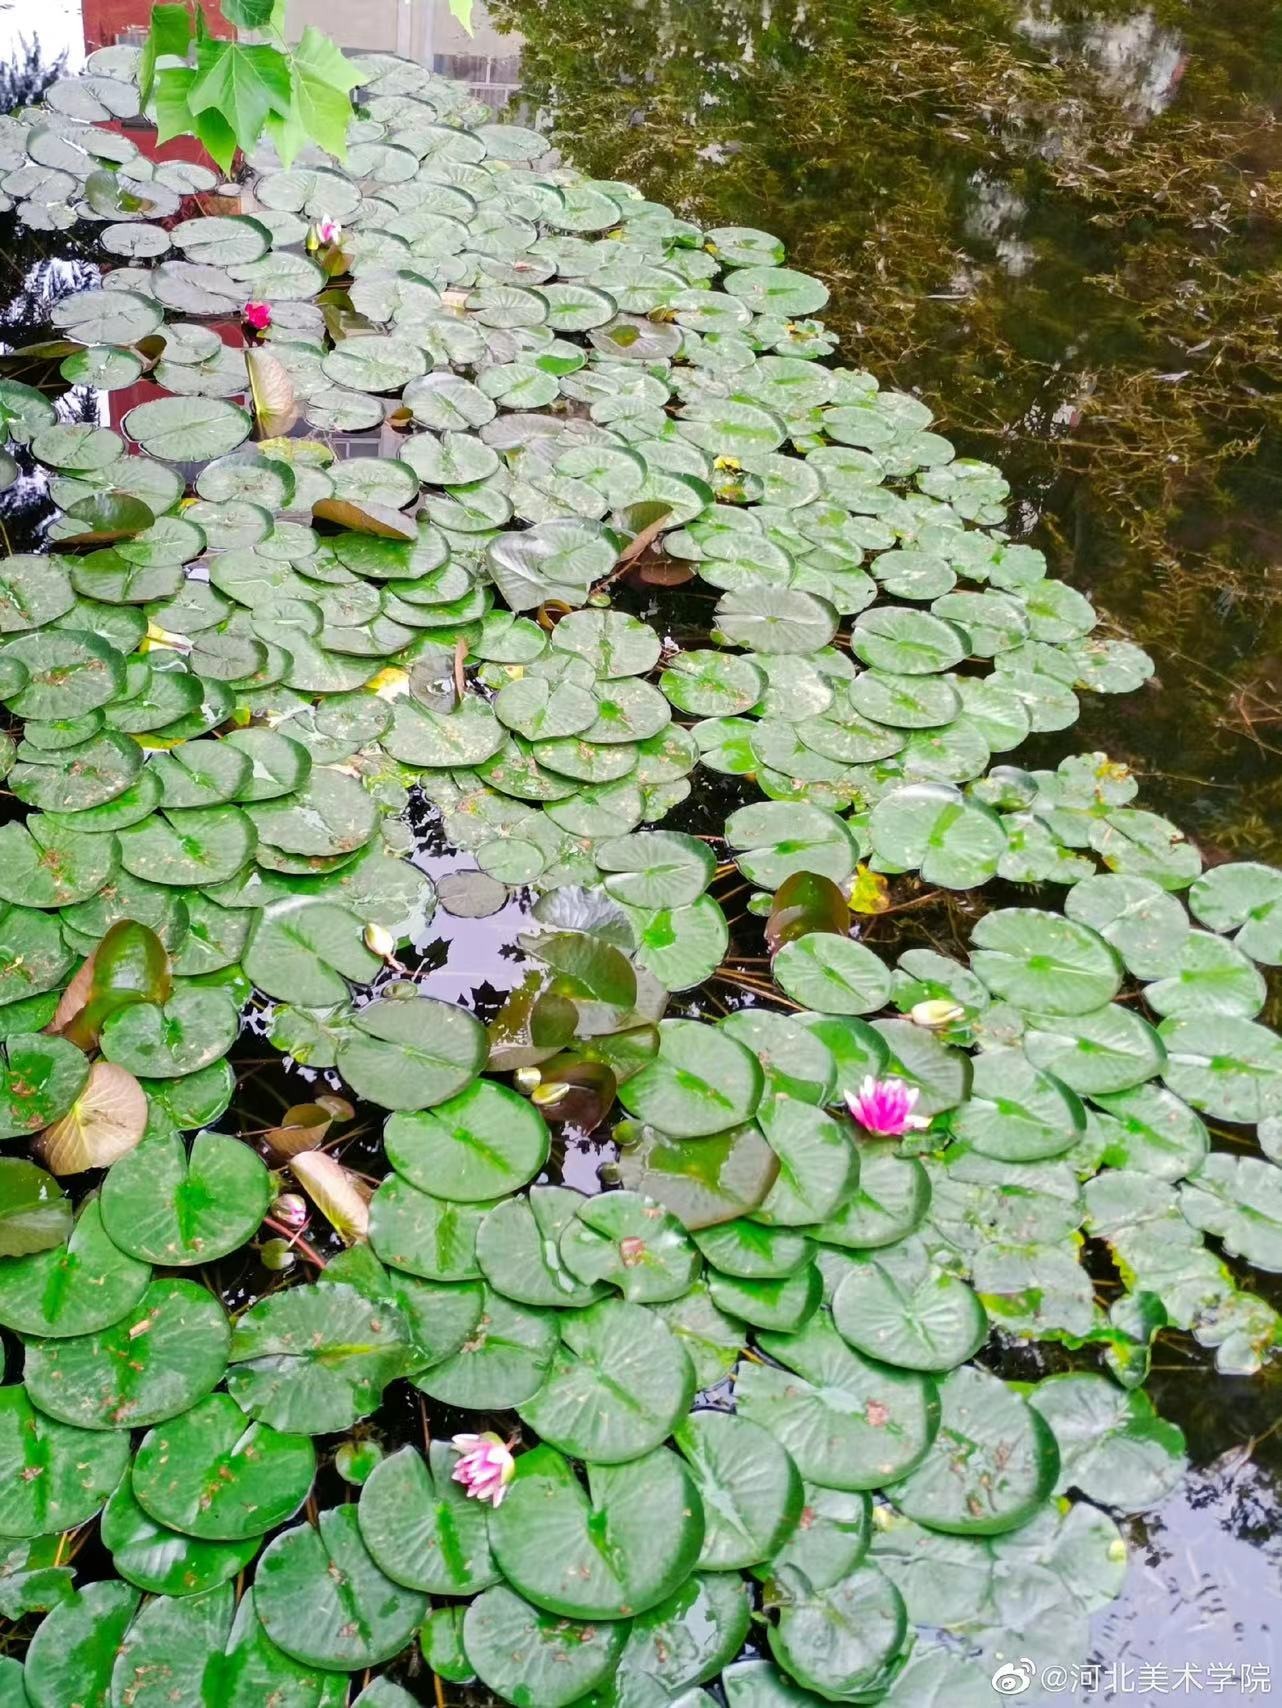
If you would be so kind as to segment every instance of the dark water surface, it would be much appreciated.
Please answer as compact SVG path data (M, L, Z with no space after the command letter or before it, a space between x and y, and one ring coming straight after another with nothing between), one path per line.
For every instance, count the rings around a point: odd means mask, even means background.
M521 97L569 158L598 177L625 179L698 222L760 226L786 239L793 263L825 278L844 360L925 397L961 453L1000 463L1013 485L1015 528L1157 661L1156 679L1132 697L1088 696L1072 734L1020 752L1026 764L1097 746L1141 773L1143 804L1170 816L1216 858L1282 859L1282 437L1278 413L1282 379L1282 5L1236 0L1136 7L1099 0L808 0L492 0L490 20L522 38ZM1096 1621L1097 1682L1066 1677L1063 1701L1146 1703L1266 1692L1263 1669L1282 1679L1282 1377L1219 1378L1189 1336L1161 1336L1149 1391L1159 1411L1186 1429L1193 1469L1177 1497L1126 1526L1134 1556L1125 1596ZM520 901L485 920L434 919L423 989L450 1001L474 995L484 1018L519 977ZM17 297L0 334L11 345L38 334L47 298L72 283L76 247L5 222L5 269L17 280L39 262L31 294ZM260 1126L308 1089L258 1037L243 1042L242 1125ZM673 827L719 831L736 783L706 773ZM697 595L628 594L634 608L683 637L699 632ZM13 549L23 551L41 516L38 492L5 501ZM593 1188L602 1146L570 1143L563 1173L577 1187ZM420 822L418 863L434 877L460 863ZM1037 1373L1040 1355L1018 1350L998 1366L1013 1377ZM1242 1283L1278 1304L1277 1279L1245 1272ZM890 957L905 945L883 923L874 941ZM377 1144L377 1115L345 1160ZM476 68L438 60L436 69L478 76ZM251 1292L266 1274L227 1283ZM753 920L744 952L761 952ZM1242 1667L1262 1669L1252 1693ZM1265 1019L1282 1019L1275 992Z

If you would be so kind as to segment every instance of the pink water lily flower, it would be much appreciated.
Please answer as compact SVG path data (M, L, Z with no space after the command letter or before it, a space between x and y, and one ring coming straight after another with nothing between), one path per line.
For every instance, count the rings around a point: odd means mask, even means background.
M892 1077L880 1080L867 1075L862 1082L857 1093L846 1092L846 1102L852 1117L868 1134L878 1137L898 1137L910 1131L925 1129L930 1125L929 1119L913 1114L919 1095L918 1089L908 1087L903 1080Z
M469 1497L490 1502L495 1509L501 1504L515 1471L515 1460L508 1447L499 1436L492 1433L480 1434L463 1433L452 1436L451 1445L461 1456L452 1473L453 1480L465 1486Z
M332 246L337 244L341 239L343 228L340 221L326 217L318 220L315 225L315 235L319 244Z
M256 332L266 331L271 325L273 317L270 303L249 300L244 306L243 312L246 323Z

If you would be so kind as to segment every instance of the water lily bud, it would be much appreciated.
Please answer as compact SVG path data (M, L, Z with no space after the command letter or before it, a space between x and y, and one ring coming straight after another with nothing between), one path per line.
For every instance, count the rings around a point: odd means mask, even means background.
M310 1218L310 1212L307 1200L300 1194L288 1192L278 1196L272 1206L271 1214L274 1219L294 1231L299 1231L306 1227Z
M541 1083L541 1075L537 1067L523 1067L516 1070L514 1080L518 1089L527 1096L532 1096Z
M286 1271L293 1267L298 1259L286 1240L277 1238L265 1242L259 1251L260 1260L265 1268L274 1271Z
M273 313L269 303L260 301L249 301L244 305L243 314L247 325L256 332L266 331L272 325Z
M910 1017L913 1023L926 1029L935 1030L942 1029L964 1018L966 1010L959 1004L949 999L933 999L920 1002L912 1007Z
M364 927L363 940L367 948L385 960L392 959L396 946L396 940L386 928L376 922L370 922Z

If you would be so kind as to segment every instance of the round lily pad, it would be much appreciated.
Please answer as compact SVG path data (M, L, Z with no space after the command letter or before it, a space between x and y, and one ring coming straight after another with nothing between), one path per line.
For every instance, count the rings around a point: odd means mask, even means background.
M389 1658L406 1645L426 1612L425 1596L393 1582L379 1568L362 1539L356 1505L344 1505L321 1512L316 1529L307 1523L286 1531L271 1543L258 1562L255 1578L255 1606L267 1634L286 1653L305 1664L352 1673Z
M315 1452L308 1437L280 1433L265 1424L251 1422L229 1396L214 1393L180 1417L152 1429L141 1443L133 1465L132 1481L135 1498L156 1521L182 1533L209 1540L240 1540L258 1537L293 1516L309 1492L315 1470Z
M589 1465L586 1490L563 1455L544 1444L520 1456L506 1498L490 1519L490 1537L495 1559L506 1580L537 1607L569 1617L629 1617L657 1605L691 1573L704 1538L704 1510L691 1475L679 1457L662 1447L622 1465ZM596 1538L605 1531L612 1545L603 1551Z
M230 1330L221 1305L205 1289L184 1280L162 1279L152 1282L133 1309L106 1329L65 1340L34 1340L28 1343L24 1382L34 1403L51 1416L88 1429L126 1429L157 1422L189 1409L220 1381L226 1366Z
M942 1414L939 1432L926 1458L908 1477L887 1487L886 1495L901 1512L929 1529L964 1536L994 1536L1020 1527L1037 1512L1056 1485L1061 1462L1053 1433L1042 1417L1018 1393L994 1376L970 1365L952 1371L940 1386Z
M620 1099L631 1114L675 1137L693 1137L719 1132L753 1115L763 1089L763 1075L756 1057L725 1034L695 1021L669 1020L662 1023L659 1056L620 1087Z
M432 1441L426 1459L416 1448L406 1447L380 1462L363 1485L357 1512L363 1539L380 1568L398 1584L437 1595L469 1596L498 1581L499 1573L490 1550L484 1505L468 1498L466 1490L451 1477L460 1456L445 1440Z
M833 1297L833 1320L839 1332L857 1351L899 1368L932 1372L947 1371L969 1359L987 1340L989 1328L986 1312L974 1292L965 1282L933 1266L922 1245L910 1240L853 1262Z
M694 1397L694 1372L686 1352L657 1316L623 1300L607 1299L580 1311L561 1314L561 1341L543 1385L531 1399L518 1407L521 1417L545 1441L571 1455L597 1464L616 1464L640 1457L665 1440Z
M537 1109L526 1099L491 1081L481 1080L427 1112L394 1114L386 1124L385 1141L389 1162L403 1177L440 1198L465 1201L492 1200L516 1190L537 1175L547 1160L550 1140L546 1124Z
M85 1203L65 1244L24 1256L0 1259L0 1324L24 1334L59 1340L91 1334L121 1320L140 1302L151 1278L150 1263L139 1261L116 1246L105 1230L99 1200L92 1198Z
M760 1424L722 1411L698 1410L682 1421L675 1432L676 1443L689 1464L707 1519L700 1564L706 1569L722 1570L753 1565L770 1558L797 1524L805 1501L801 1478L789 1454Z
M615 1620L598 1623L574 1622L536 1608L506 1587L499 1584L484 1591L465 1611L462 1634L468 1659L484 1683L503 1700L539 1704L541 1708L566 1708L612 1677L627 1634L627 1622Z
M839 1335L827 1311L819 1311L795 1333L762 1332L757 1338L763 1350L788 1368L786 1372L765 1364L742 1362L734 1378L738 1412L765 1427L787 1449L805 1478L824 1487L851 1490L873 1489L906 1474L924 1457L939 1425L937 1386L928 1374L905 1371L864 1356Z
M260 1300L237 1320L229 1352L228 1390L245 1413L286 1433L321 1433L345 1429L377 1406L384 1387L407 1370L410 1360L409 1328L395 1306L375 1303L350 1284L333 1282L325 1285L296 1288Z
M88 1521L99 1511L128 1466L128 1439L123 1435L82 1431L34 1411L22 1386L0 1387L0 1524L6 1537L32 1537L71 1530Z
M157 1134L147 1139L109 1170L101 1195L103 1221L116 1244L134 1256L164 1266L189 1266L213 1261L236 1249L249 1239L267 1211L272 1197L271 1176L254 1151L242 1141L218 1134L198 1133L189 1152L179 1134Z

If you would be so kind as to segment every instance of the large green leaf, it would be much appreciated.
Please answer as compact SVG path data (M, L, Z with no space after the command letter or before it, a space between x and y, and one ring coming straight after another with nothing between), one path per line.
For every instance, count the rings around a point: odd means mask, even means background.
M104 1225L99 1199L87 1199L65 1244L0 1261L0 1323L23 1334L61 1339L90 1334L123 1319L141 1301L151 1278L151 1265L124 1251L114 1243Z
M760 1099L764 1080L757 1059L727 1035L697 1022L670 1019L662 1024L659 1056L620 1087L620 1099L631 1114L678 1138L691 1138L720 1132L752 1116Z
M221 1304L206 1290L184 1280L154 1280L129 1314L102 1331L64 1340L28 1341L25 1380L32 1401L48 1415L88 1429L126 1429L157 1422L185 1411L213 1388L225 1372L230 1334Z
M238 1540L260 1536L293 1515L309 1492L315 1469L315 1453L307 1436L282 1434L265 1424L249 1421L239 1406L226 1395L213 1394L180 1417L152 1429L139 1447L131 1475L135 1499L158 1522L188 1535L211 1540Z
M940 1419L937 1391L928 1375L903 1371L861 1355L839 1336L827 1312L820 1311L794 1334L762 1333L757 1336L762 1349L796 1375L765 1364L741 1363L735 1378L739 1414L763 1425L786 1447L805 1477L821 1486L849 1490L874 1489L905 1474L919 1463L934 1437Z
M718 1410L697 1410L678 1424L674 1439L690 1466L706 1517L706 1530L699 1562L705 1569L722 1570L754 1565L770 1558L795 1527L801 1515L804 1497L800 1474L787 1451L762 1426L750 1420Z
M362 1536L375 1561L394 1582L436 1595L467 1596L498 1581L499 1573L491 1554L484 1505L471 1499L451 1475L459 1457L447 1442L432 1441L426 1460L415 1447L405 1447L376 1466L361 1490L358 1513Z
M10 1537L30 1537L71 1530L95 1516L128 1466L128 1439L122 1434L91 1433L59 1422L33 1409L22 1386L0 1387L0 1533Z
M272 1542L258 1561L255 1579L255 1608L270 1638L287 1654L308 1665L352 1673L391 1657L406 1645L426 1612L426 1597L394 1582L381 1571L362 1539L356 1505L343 1505L321 1512L316 1529L307 1523L286 1531Z
M484 1683L502 1699L526 1708L567 1708L609 1678L616 1665L627 1634L627 1621L617 1620L594 1624L570 1621L534 1607L503 1585L486 1589L468 1608L464 1618L463 1635L467 1657Z
M271 1175L245 1142L217 1134L199 1133L191 1143L190 1153L179 1134L156 1133L111 1167L104 1182L101 1199L104 1226L117 1245L135 1257L164 1266L188 1266L210 1262L227 1255L249 1239L267 1211L272 1197Z
M1018 1393L994 1376L971 1365L954 1370L941 1384L942 1422L928 1455L910 1475L886 1488L887 1496L904 1514L930 1529L963 1536L992 1536L1017 1528L1031 1519L1055 1486L1060 1473L1060 1458L1054 1435L1042 1417Z
M25 1673L26 1693L33 1708L61 1708L62 1704L80 1703L97 1708L107 1708L116 1656L141 1598L139 1590L116 1580L88 1584L52 1611L40 1625L28 1649Z
M405 1372L411 1358L408 1327L395 1307L374 1303L350 1284L300 1287L261 1300L237 1320L230 1347L229 1391L248 1416L285 1432L312 1433L344 1429L377 1407L384 1387Z
M490 1081L481 1080L427 1112L395 1114L386 1123L385 1144L389 1161L404 1178L441 1198L465 1201L492 1200L517 1189L537 1175L546 1161L550 1142L546 1124L537 1109L526 1099Z
M517 1409L524 1421L552 1446L593 1463L616 1464L638 1458L666 1440L694 1396L694 1373L687 1353L661 1320L644 1307L609 1298L585 1309L561 1315L561 1342L541 1389Z
M510 1584L541 1609L573 1618L628 1617L659 1604L690 1574L704 1538L703 1509L690 1474L675 1454L662 1447L620 1466L589 1466L586 1492L569 1463L550 1447L541 1446L521 1456L506 1498L490 1519L490 1540L498 1566Z

